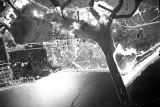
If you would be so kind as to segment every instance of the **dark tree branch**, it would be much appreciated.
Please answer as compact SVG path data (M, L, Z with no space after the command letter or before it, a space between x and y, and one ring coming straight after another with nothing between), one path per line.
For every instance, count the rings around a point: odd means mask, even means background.
M117 14L120 10L122 8L124 0L123 2L123 0L119 0L119 3L115 8L111 14L110 17L113 19L128 18L132 17L132 16L135 12L139 6L140 4L143 0L135 0L135 5L134 9L130 14L126 14L118 15Z
M78 21L78 23L80 19L79 15L79 11L77 11Z
M123 4L123 0L119 0L119 4L115 7L110 16L113 20L116 16L116 15L121 8Z
M98 4L98 6L108 11L112 12L112 10L108 8L103 6L100 4Z
M93 7L94 5L95 0L90 0L89 4L88 2L89 7Z
M72 2L74 0L69 0L67 1L60 6L62 10Z
M88 4L90 8L90 10L93 16L98 20L100 19L100 15L94 10L93 5L94 7L94 1L96 0L90 0L89 4Z
M106 25L102 23L100 23L100 31L97 32L97 37L95 39L96 41L99 45L103 51L105 55L111 75L115 85L120 101L123 107L124 106L129 106L133 105L132 101L129 95L128 94L124 84L122 78L120 74L117 66L114 60L113 53L114 53L114 49L113 38L111 36L111 31L112 19L125 18L129 18L134 14L142 0L137 0L135 1L135 5L136 5L134 9L130 14L126 15L117 15L117 14L120 10L122 7L124 2L123 0L119 0L119 4L112 10L114 11L108 10L109 9L104 7L100 5L99 6L104 9L111 12L110 19L109 17L109 21ZM89 4L91 11L92 15L98 19L100 19L96 17L100 15L93 9L94 4L94 0L91 0Z
M63 13L64 8L72 2L74 0L69 0L67 1L61 5L59 5L61 9L61 13L64 20L66 19L66 18Z

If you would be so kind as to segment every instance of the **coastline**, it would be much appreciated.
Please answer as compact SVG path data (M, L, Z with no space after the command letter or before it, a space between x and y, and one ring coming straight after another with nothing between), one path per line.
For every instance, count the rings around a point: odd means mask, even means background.
M159 59L159 53L160 52L156 51L154 53L150 55L142 61L140 63L138 62L134 65L136 65L129 74L122 76L125 86L127 87L139 76L140 76L144 69L145 69L150 65L152 64Z

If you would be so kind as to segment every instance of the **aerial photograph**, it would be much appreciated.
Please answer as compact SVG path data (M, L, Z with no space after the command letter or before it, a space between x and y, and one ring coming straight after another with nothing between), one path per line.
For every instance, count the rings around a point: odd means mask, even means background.
M160 105L160 0L0 0L0 107L159 107Z

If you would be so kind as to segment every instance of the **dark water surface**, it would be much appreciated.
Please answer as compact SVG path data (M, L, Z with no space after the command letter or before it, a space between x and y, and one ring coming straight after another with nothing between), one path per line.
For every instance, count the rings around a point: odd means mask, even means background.
M120 105L119 102L118 97L111 78L110 74L106 72L89 72L91 73L84 72L80 73L68 72L65 72L61 73L57 73L53 74L50 76L41 80L38 80L36 83L30 84L14 87L10 89L4 90L0 92L0 107L108 107L116 107Z
M150 65L142 72L141 76L140 76L135 80L134 81L128 88L128 90L131 96L133 101L138 104L143 104L152 102L158 99L160 99L160 59L157 60L157 61Z
M57 73L51 74L50 76L43 79L39 80L35 83L28 84L7 89L0 92L0 107L120 107L120 105L117 94L112 81L111 76L109 72L77 72L79 73L71 72L59 72ZM132 98L133 102L139 105L146 103L148 103L152 101L160 98L160 59L155 62L155 63L151 65L146 69L143 72L127 89Z

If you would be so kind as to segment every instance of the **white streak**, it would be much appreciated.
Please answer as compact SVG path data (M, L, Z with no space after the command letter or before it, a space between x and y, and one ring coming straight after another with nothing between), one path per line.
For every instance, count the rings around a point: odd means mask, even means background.
M17 0L14 4L14 6L20 9L24 6L30 3L29 2L28 0Z

